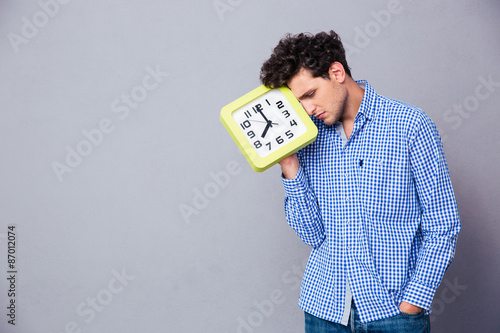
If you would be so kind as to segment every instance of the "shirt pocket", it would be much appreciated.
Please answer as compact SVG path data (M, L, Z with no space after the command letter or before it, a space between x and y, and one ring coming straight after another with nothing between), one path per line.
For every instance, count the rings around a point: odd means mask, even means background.
M360 198L365 210L369 217L376 220L380 218L385 220L394 218L404 207L405 203L410 195L412 195L411 179L411 173L408 161L401 158L386 158L373 157L364 159L359 168Z

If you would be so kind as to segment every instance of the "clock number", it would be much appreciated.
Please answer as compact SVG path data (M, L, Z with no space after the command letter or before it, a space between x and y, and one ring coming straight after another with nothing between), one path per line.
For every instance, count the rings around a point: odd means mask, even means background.
M280 109L284 107L284 105L282 101L278 101L276 104L279 110Z
M244 112L245 116L248 118L250 118L252 116L250 112L250 110L249 112L248 110Z
M245 120L244 122L239 125L243 128L244 131L247 127L248 129L251 125L251 124L248 120Z
M293 131L292 133L289 129L286 133L285 131L285 135L286 135L288 139L290 139L294 136Z
M271 149L271 142L266 143L266 146L268 146L270 151Z
M276 138L276 142L279 144L282 144L284 141L283 137L282 139L281 136L279 136Z
M269 99L265 99L265 100L270 107L271 105L271 103L267 100Z
M296 121L295 120L291 120L290 123L291 126L297 126L298 125Z
M258 140L254 142L254 145L257 149L262 147L262 145L259 140Z
M252 109L253 109L255 113L260 113L258 112L263 111L263 108L261 104L258 104L252 107Z
M285 111L282 111L283 115L285 115L285 118L287 118L291 115L290 114L287 110L283 110Z
M255 137L255 133L252 131L250 131L246 134L251 138L249 139L253 139Z

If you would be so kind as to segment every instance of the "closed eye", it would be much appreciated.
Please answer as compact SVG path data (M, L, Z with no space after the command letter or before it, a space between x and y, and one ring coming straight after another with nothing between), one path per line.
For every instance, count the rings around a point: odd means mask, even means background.
M300 97L299 100L302 100L308 98L312 98L314 96L315 92L315 90L314 90L307 92Z

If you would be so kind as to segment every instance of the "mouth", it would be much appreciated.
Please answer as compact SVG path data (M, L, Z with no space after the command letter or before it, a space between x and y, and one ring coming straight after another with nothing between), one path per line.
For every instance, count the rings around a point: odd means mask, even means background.
M316 118L321 119L324 117L325 113L326 112L321 112L316 115L315 116Z

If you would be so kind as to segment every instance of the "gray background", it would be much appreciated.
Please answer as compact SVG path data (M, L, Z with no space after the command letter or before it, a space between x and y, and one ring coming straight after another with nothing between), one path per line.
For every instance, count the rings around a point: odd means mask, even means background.
M298 285L309 250L286 224L283 211L283 191L277 165L264 173L253 172L219 121L220 108L259 85L259 69L284 33L313 32L334 29L344 38L354 79L367 79L380 94L421 106L433 119L441 131L463 225L455 258L434 298L433 332L498 332L499 266L499 162L500 42L499 1L268 1L260 0L116 1L0 1L0 152L1 156L0 183L0 331L29 333L92 332L303 332L303 313L297 308ZM16 326L7 324L7 228L16 224L16 251ZM78 149L86 155L69 167L66 161L69 149ZM159 71L158 82L148 75L148 69ZM85 137L85 131L94 134L94 145ZM67 165L59 177L53 167ZM135 96L130 105L126 108L125 95ZM97 134L98 125L109 133Z

